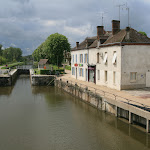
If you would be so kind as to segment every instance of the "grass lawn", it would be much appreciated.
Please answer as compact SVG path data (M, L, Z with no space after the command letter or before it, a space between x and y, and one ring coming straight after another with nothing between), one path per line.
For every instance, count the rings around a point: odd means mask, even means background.
M24 62L18 62L16 63L8 64L6 68L6 64L5 67L0 68L2 69L6 69L14 67L20 65L24 65Z

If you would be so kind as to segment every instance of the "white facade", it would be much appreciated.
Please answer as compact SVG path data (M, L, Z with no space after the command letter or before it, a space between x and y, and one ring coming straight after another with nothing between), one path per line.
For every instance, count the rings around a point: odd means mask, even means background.
M146 83L146 81L149 82L150 80L145 78L147 73L147 78L149 77L150 67L150 45L126 45L122 46L118 44L118 45L95 48L80 50L75 50L71 52L71 58L72 56L71 65L72 73L72 77L77 79L89 82L93 82L99 85L107 86L108 87L119 90L124 89L129 89L146 87L146 85L150 85L150 83ZM90 66L93 66L95 69L95 82L94 80L90 80L91 76L90 70ZM84 60L87 53L88 57L87 61ZM83 56L83 63L80 57L81 56ZM81 73L81 68L83 71L83 73ZM76 62L76 58L77 56L77 60Z

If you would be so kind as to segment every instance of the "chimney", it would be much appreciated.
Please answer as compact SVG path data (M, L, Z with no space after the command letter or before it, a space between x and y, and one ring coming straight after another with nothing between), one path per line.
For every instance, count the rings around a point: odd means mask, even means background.
M76 48L77 50L79 46L79 42L76 42Z
M100 36L104 35L104 26L97 26L97 39L100 39Z
M114 35L118 32L120 31L120 21L116 20L112 20L112 34Z

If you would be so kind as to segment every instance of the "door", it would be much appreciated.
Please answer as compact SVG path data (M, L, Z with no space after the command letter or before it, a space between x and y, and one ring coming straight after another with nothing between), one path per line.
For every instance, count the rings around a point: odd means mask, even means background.
M146 87L150 87L150 72L147 72L146 75Z
M89 81L94 83L94 79L95 73L94 75L94 70L89 70Z

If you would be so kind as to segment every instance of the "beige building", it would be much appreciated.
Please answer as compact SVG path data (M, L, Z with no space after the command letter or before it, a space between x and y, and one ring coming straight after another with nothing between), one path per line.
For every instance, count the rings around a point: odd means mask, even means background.
M150 87L150 39L146 36L141 34L133 29L128 27L125 29L120 30L120 21L112 20L112 31L105 31L103 26L97 26L97 36L89 38L89 37L85 39L82 43L76 42L76 47L72 49L71 54L72 59L71 61L72 77L81 80L94 83L98 85L102 85L119 90L126 89L132 89L137 88Z

